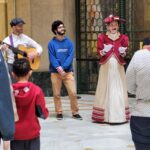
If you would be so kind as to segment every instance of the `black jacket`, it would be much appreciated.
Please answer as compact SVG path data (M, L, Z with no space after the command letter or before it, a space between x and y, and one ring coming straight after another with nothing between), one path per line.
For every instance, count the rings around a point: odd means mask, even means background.
M12 140L13 138L14 132L15 130L14 115L12 104L11 95L10 82L9 78L8 71L5 60L4 59L1 50L0 51L0 133L4 141L5 140Z

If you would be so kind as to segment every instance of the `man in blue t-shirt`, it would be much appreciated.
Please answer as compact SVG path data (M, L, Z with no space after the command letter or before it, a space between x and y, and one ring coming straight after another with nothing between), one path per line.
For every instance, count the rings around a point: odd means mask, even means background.
M73 70L72 65L74 54L74 49L72 41L67 37L65 35L65 29L63 21L57 20L52 23L52 31L55 35L52 40L48 43L48 47L49 57L50 67L49 69L51 74L51 78L53 93L55 106L55 110L57 114L56 117L58 120L62 120L63 119L62 108L61 103L60 92L62 85L63 82L68 92L69 97L71 102L71 106L72 116L73 118L82 120L82 118L79 114L78 112L78 108L76 92L75 80L73 74Z

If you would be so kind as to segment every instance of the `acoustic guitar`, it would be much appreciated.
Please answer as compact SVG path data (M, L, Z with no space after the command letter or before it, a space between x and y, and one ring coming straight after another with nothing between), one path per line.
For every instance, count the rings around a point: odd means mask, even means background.
M28 59L28 53L32 52L36 52L36 49L34 48L28 47L24 47L26 46L21 45L17 48L14 47L2 41L0 41L0 44L4 44L8 45L8 48L12 50L15 55L16 55L18 59L21 58L27 58L29 61L30 65L33 70L37 70L39 68L40 62L40 56L35 57L33 60Z
M40 62L40 56L36 56L33 60L28 59L30 63L30 65L33 70L37 70L39 68ZM18 49L27 54L28 57L28 53L32 52L36 52L36 49L31 47L26 47L22 45L20 45L19 44ZM17 58L23 58L24 56L20 54L16 55L19 57Z

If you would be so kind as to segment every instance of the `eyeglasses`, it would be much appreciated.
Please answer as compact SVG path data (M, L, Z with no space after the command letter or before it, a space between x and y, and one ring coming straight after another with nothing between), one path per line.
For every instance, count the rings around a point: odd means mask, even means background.
M65 28L65 26L61 25L62 26L58 26L58 29Z

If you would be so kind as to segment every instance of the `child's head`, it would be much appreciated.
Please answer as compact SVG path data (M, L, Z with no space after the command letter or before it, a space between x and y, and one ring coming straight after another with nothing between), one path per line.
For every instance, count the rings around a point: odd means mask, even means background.
M32 72L29 61L27 59L23 58L19 59L18 59L14 61L13 66L13 76L16 78L23 78L26 77L24 78L28 77L29 78L32 73Z

